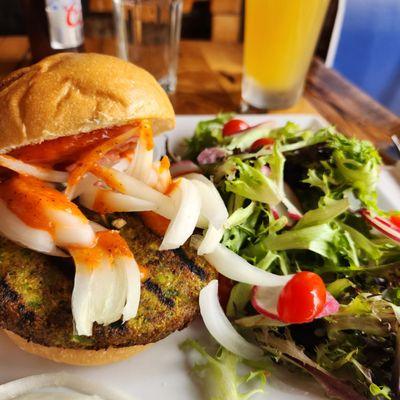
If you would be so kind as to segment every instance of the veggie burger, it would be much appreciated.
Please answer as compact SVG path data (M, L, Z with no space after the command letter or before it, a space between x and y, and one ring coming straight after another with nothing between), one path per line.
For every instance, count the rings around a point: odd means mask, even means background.
M0 169L0 326L22 350L59 362L82 365L104 364L127 358L152 343L187 325L198 313L199 291L217 276L215 270L186 243L196 227L211 227L198 195L193 197L194 189L213 202L216 189L206 182L195 182L185 178L172 179L167 156L153 162L153 135L174 128L174 112L167 96L152 76L134 65L110 56L94 54L73 54L65 53L49 57L34 65L14 72L0 81ZM208 230L215 235L224 218ZM207 247L213 241L206 235L200 246Z

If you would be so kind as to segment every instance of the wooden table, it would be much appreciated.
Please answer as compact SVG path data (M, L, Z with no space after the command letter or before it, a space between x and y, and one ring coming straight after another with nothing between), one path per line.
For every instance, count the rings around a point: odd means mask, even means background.
M180 49L180 54L177 92L171 98L177 114L189 114L216 113L222 111L239 110L242 61L241 45L193 41L182 41ZM391 134L400 133L400 118L373 100L334 71L326 68L319 60L314 60L309 73L304 95L294 107L278 112L289 113L319 113L345 134L369 139L376 143L389 142ZM29 47L26 37L0 37L0 76L29 63ZM86 38L85 44L86 50L110 54L114 54L115 48L113 39Z

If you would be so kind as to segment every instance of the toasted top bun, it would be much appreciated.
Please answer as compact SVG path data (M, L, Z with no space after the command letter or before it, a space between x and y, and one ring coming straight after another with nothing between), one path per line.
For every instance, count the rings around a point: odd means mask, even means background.
M137 119L148 119L152 121L155 134L174 127L175 119L173 108L166 94L154 78L146 71L132 64L112 56L89 53L84 54L70 53L60 53L46 58L34 65L15 71L0 81L0 153L5 153L13 149L27 145L39 143L43 141L108 127L125 125Z

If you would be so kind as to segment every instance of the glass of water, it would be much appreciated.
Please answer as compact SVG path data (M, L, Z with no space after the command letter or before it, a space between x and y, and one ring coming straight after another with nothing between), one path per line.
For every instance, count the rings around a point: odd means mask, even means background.
M177 78L178 51L181 30L182 8L182 0L113 0L118 52L119 57L131 62L145 69L151 73L168 93L172 93L176 90Z

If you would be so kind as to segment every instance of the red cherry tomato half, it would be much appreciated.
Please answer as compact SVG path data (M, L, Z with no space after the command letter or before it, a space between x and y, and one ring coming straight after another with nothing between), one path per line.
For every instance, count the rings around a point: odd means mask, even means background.
M226 309L227 303L228 303L231 291L234 285L232 280L220 274L219 273L218 280L218 284L219 282L218 288L218 292L220 303L224 310Z
M394 214L390 216L390 221L399 228L400 228L400 214Z
M255 152L256 151L260 150L262 147L266 147L270 146L274 144L274 139L270 138L261 138L257 140L251 145L251 146L250 150Z
M245 121L238 119L233 119L224 124L223 131L222 130L223 136L231 136L241 132L249 128L250 127Z
M304 271L298 273L285 285L280 294L278 302L278 315L280 320L287 323L304 323L312 321L322 310L326 302L326 289L323 281L320 276L314 273Z

